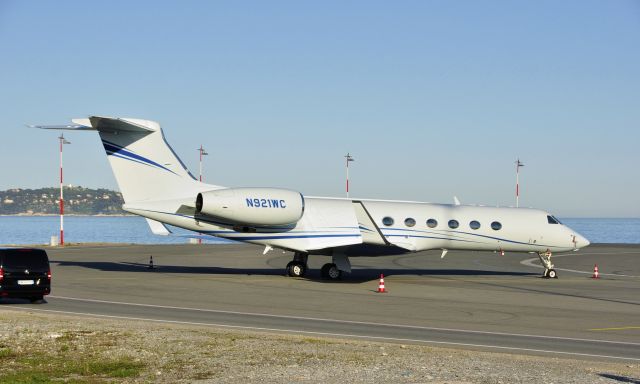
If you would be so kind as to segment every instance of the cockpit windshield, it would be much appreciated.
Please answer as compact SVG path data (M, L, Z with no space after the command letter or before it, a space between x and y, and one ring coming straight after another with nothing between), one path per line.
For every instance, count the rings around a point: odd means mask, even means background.
M556 218L554 216L548 215L547 218L549 224L561 224L561 222Z

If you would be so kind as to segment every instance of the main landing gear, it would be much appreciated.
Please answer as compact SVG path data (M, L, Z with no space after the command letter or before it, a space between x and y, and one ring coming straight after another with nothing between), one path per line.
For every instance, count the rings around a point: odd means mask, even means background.
M321 269L321 276L325 279L334 281L339 280L344 272L349 273L351 272L351 266L348 257L342 254L334 254L332 257L332 263L325 264ZM286 269L288 276L293 277L303 277L308 270L307 259L308 261L308 254L299 252L296 252L292 261L288 263Z
M340 279L342 275L342 271L340 271L336 265L337 264L330 263L326 263L321 269L321 275L324 279L331 280L336 280Z
M557 273L552 262L551 261L552 253L548 250L545 252L539 252L538 255L542 264L545 268L543 275L544 278L557 278Z
M304 253L296 252L292 261L288 263L286 267L287 273L290 277L303 277L306 273L308 269L307 261L308 259L308 254Z

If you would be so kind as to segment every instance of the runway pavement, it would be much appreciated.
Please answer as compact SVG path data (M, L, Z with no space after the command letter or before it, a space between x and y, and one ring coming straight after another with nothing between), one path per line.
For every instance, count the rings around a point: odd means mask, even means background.
M119 246L87 246L47 249L52 261L53 291L46 304L35 305L5 300L0 309L30 310L205 325L348 338L361 338L402 343L421 343L454 347L599 360L608 359L640 361L640 245L593 245L577 252L560 255L554 259L560 279L540 279L541 269L535 255L450 251L443 260L436 251L380 258L351 258L354 272L338 283L321 280L318 268L330 258L319 256L310 257L311 271L306 278L297 279L284 276L284 268L293 255L275 250L263 256L262 248L246 245L123 245ZM376 293L379 273L384 273L388 294ZM596 262L602 277L597 280L590 278ZM148 269L150 255L156 268Z

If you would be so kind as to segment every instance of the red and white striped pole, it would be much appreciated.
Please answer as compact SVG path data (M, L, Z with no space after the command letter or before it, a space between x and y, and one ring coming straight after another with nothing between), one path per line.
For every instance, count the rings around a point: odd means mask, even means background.
M209 155L208 154L201 143L201 145L199 149L198 148L199 154L199 181L202 182L203 164L203 156ZM202 239L198 237L198 244L202 244Z
M353 157L348 153L344 156L346 159L346 191L347 199L349 196L349 162L355 161Z
M516 162L515 161L516 167L516 207L519 207L519 168L524 166L524 165L518 158Z
M209 155L208 154L205 150L201 144L201 147L198 149L199 153L199 181L202 182L202 164L203 156Z
M59 139L60 163L60 197L59 201L60 219L60 241L59 243L62 247L64 244L64 210L63 187L63 144L70 144L70 142L66 140L62 133Z

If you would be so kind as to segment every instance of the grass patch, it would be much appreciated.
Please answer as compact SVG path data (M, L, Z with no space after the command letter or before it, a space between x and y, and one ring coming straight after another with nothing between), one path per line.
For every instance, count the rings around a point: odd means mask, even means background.
M127 378L139 376L145 365L139 362L135 362L125 358L107 360L94 356L79 359L73 356L50 355L43 353L30 353L29 355L13 356L12 372L0 372L0 384L19 383L33 383L70 382L81 383L106 381L113 378Z
M0 359L11 358L15 356L15 354L11 348L7 347L0 347Z
M118 360L108 361L95 361L87 363L87 369L84 375L102 375L114 378L122 378L131 377L139 375L141 370L145 366L141 363L123 359Z
M330 341L317 338L306 338L306 337L301 339L301 342L308 344L315 344L324 345L335 344L335 342Z
M51 383L52 381L50 377L46 373L42 372L16 372L11 374L0 377L0 383L5 384L12 384L41 383Z

